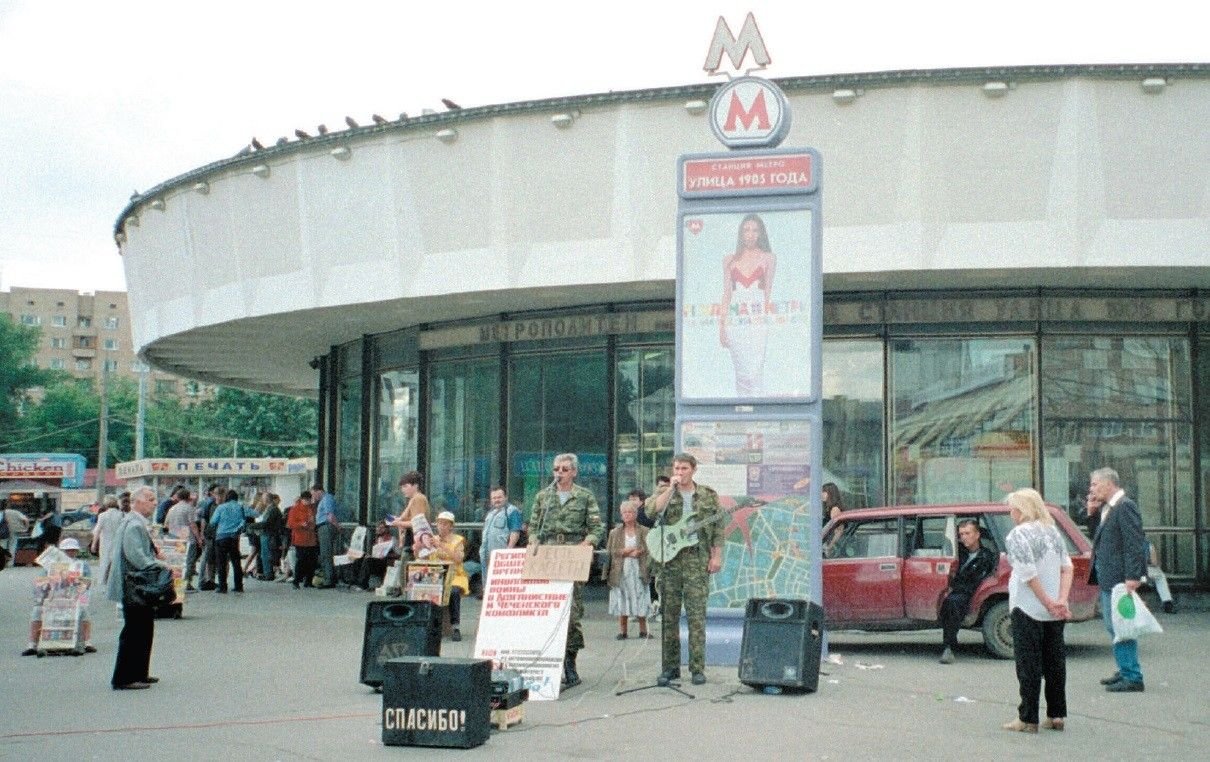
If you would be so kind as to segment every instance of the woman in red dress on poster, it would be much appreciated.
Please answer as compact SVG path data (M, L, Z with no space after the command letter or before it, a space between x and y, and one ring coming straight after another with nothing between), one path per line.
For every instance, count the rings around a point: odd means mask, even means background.
M776 258L771 249L765 225L760 215L747 214L740 223L736 251L723 259L723 293L720 305L719 334L720 345L730 351L735 373L736 384L735 391L738 397L760 397L763 393L763 376L769 328L769 309L776 266Z

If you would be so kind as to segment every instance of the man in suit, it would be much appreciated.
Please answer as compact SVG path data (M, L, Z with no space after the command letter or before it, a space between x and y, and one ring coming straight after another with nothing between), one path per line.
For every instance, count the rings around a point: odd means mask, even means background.
M1146 574L1146 543L1139 509L1119 486L1119 475L1112 468L1100 468L1090 474L1089 497L1101 503L1099 524L1093 537L1093 553L1089 583L1099 585L1101 607L1106 628L1113 638L1111 593L1115 585L1121 583L1133 594ZM1124 640L1113 644L1114 657L1118 668L1114 674L1101 681L1109 692L1144 692L1143 675L1139 664L1136 640Z
M108 598L123 605L123 627L119 636L118 649L111 683L114 690L147 689L159 679L148 674L154 635L154 611L151 607L138 605L124 601L127 568L135 570L157 563L149 532L149 521L156 509L156 496L151 487L143 486L133 491L131 509L116 531L113 564L108 583Z
M942 603L940 617L943 627L943 652L940 659L941 664L952 664L955 658L953 651L958 645L957 636L963 620L967 615L973 595L982 582L996 570L999 560L998 555L981 544L981 535L977 520L965 519L958 523L958 535L961 546L958 559L958 568L948 593Z

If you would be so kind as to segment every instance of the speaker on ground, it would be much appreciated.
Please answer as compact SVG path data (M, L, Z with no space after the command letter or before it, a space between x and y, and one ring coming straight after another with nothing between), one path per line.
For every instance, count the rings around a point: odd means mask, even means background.
M824 617L822 608L815 603L796 599L750 599L747 603L739 666L739 682L755 687L776 686L816 691L818 685Z
M367 604L361 664L360 682L373 687L381 687L384 679L383 667L388 659L409 656L436 656L440 655L442 607L423 601L389 600L385 601L372 601Z

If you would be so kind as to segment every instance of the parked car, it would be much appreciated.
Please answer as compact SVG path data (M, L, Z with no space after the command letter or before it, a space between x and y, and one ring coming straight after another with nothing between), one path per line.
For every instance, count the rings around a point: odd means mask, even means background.
M1005 554L1005 535L1014 527L1006 504L958 504L848 510L824 527L822 572L824 612L829 628L875 631L900 631L939 627L939 609L957 568L957 524L967 517L978 521L983 543L1001 555L998 567L976 590L964 628L981 630L986 649L997 658L1013 658L1013 648L1007 586L1011 570ZM1087 583L1092 548L1083 533L1059 507L1047 506L1066 541L1075 569L1069 604L1075 622L1096 617L1097 588Z

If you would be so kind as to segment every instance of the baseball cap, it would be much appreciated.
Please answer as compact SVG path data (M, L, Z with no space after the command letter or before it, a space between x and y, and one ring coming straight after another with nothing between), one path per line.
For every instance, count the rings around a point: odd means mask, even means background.
M77 539L69 537L62 540L58 546L60 550L74 550L79 551L81 547Z
M443 511L437 515L436 520L446 520L454 524L456 521L455 515L449 511Z

